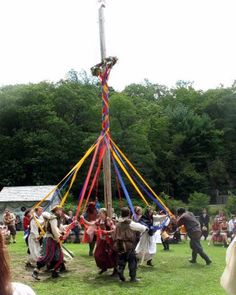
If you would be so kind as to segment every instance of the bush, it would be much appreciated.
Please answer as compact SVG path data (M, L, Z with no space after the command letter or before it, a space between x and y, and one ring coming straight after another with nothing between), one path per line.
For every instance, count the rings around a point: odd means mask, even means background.
M234 195L230 195L228 198L228 199L226 203L226 209L229 213L234 214L236 213L236 196Z
M211 216L216 217L214 216L218 215L219 211L223 211L226 214L225 205L221 204L217 205L210 205L208 208L208 214Z
M202 212L203 208L207 208L210 202L210 196L207 195L202 193L196 192L194 192L194 193L190 195L189 200L189 210L193 212L195 215L199 215Z

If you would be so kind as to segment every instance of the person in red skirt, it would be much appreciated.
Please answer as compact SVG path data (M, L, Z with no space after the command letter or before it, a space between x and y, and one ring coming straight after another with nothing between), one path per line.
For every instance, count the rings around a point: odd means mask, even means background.
M94 223L97 220L98 216L98 215L95 202L90 202L84 215L83 214L84 220L88 221L88 223L92 223L92 227L91 225L87 225L84 221L85 229L82 243L89 243L89 256L93 256L93 253L96 242L96 239Z
M107 211L104 207L99 210L98 219L94 222L89 222L84 219L84 217L82 217L82 221L86 224L94 227L94 230L96 234L96 248L94 253L94 257L97 265L100 269L99 274L101 274L111 268L114 268L113 274L117 273L116 272L116 254L113 249L113 242L112 235L115 229L115 226L112 220L107 215Z

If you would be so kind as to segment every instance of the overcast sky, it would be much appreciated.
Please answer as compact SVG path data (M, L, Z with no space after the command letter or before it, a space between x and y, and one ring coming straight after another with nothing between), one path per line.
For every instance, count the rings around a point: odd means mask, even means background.
M111 73L110 85L119 90L123 89L127 84L142 82L146 77L152 82L173 86L177 80L187 80L194 81L196 88L206 89L219 86L220 82L229 87L236 78L236 0L111 0L107 0L105 15L107 54L117 56L120 60ZM89 71L90 67L100 61L100 54L98 24L98 5L96 0L0 0L0 28L1 32L0 61L0 85L33 82L38 82L43 80L58 81L72 68L78 71L82 69Z

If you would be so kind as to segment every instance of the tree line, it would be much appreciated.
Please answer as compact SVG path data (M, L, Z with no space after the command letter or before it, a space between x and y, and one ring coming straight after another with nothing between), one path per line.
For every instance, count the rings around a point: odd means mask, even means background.
M131 84L120 92L110 89L110 111L111 133L114 140L136 166L141 173L156 191L184 201L188 200L190 195L197 192L209 195L213 201L217 190L222 193L235 192L236 173L236 84L226 88L222 86L218 88L205 91L196 90L191 82L180 81L172 88L146 81L141 84ZM22 185L37 185L56 184L83 155L88 148L97 138L101 130L101 89L96 80L90 78L85 74L79 76L72 70L66 80L62 80L57 83L42 82L37 84L13 85L0 88L0 187ZM81 185L87 170L88 163L82 170L77 182L77 188ZM102 180L99 188L102 192Z

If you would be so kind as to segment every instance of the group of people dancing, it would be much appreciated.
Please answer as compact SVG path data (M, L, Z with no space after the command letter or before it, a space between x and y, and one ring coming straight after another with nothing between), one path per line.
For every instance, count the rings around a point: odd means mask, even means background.
M164 228L169 220L169 217L163 212L158 214L154 212L152 207L147 207L144 214L141 207L136 206L131 217L130 208L122 208L118 219L116 215L113 215L113 218L108 217L106 208L101 208L98 212L95 206L95 203L91 202L88 206L86 213L80 217L80 223L84 225L84 242L89 242L89 255L94 255L95 261L99 269L100 269L99 274L105 273L108 269L113 269L113 276L117 275L121 281L125 281L124 274L125 264L128 263L130 279L133 283L137 281L136 275L137 263L138 259L141 264L145 261L148 266L153 266L152 259L156 252L156 232L159 226L164 222L160 228Z
M204 252L200 243L202 233L200 224L194 216L183 209L179 211L179 216L171 216L164 210L155 211L153 207L149 206L143 210L140 206L136 206L132 212L126 207L122 208L119 217L115 214L111 217L109 217L105 208L98 208L95 202L90 202L87 207L86 211L76 220L70 215L65 215L62 207L58 205L53 207L51 212L43 212L43 207L37 207L30 211L28 217L28 225L24 219L24 223L27 227L25 234L26 242L28 246L28 259L26 265L28 267L35 267L32 274L34 279L40 280L40 275L41 269L45 267L51 271L52 278L57 278L65 268L66 255L70 252L64 248L62 244L68 237L71 229L75 227L83 228L84 232L82 242L89 244L89 255L94 257L96 264L99 269L99 274L103 274L110 269L112 270L112 276L117 276L120 281L125 281L124 272L127 263L128 263L130 282L138 282L136 274L138 264L142 265L145 264L149 267L153 267L153 259L157 250L156 244L162 242L164 251L169 251L169 242L171 235L180 235L181 229L184 227L190 239L190 245L192 249L192 254L191 263L196 263L198 253L209 265L212 262ZM71 219L69 224L64 220Z
M171 224L175 224L176 229L184 227L190 240L190 246L192 250L192 256L189 263L197 263L198 254L205 261L207 265L211 265L211 260L204 251L200 242L202 234L200 223L192 213L187 211L183 208L177 209L177 217L171 216L165 210L154 211L153 207L148 207L144 210L137 205L132 212L128 207L121 208L119 218L115 214L111 217L109 217L105 208L98 209L95 202L89 202L87 209L76 221L74 217L69 224L63 224L62 220L65 220L65 215L62 207L59 205L54 206L50 212L43 212L43 207L37 207L30 211L28 216L28 221L24 220L26 228L25 237L28 248L28 257L26 266L34 266L32 277L36 280L40 280L41 269L45 267L51 271L52 278L58 278L63 270L65 270L65 263L66 259L65 254L68 250L64 249L62 244L67 238L71 230L77 226L84 228L83 242L89 243L89 255L94 257L100 275L111 269L112 271L112 276L117 276L120 282L127 281L124 273L127 263L129 271L130 282L138 282L137 273L138 262L141 265L145 263L148 267L153 267L153 259L156 253L156 244L158 239L162 241L164 250L169 249L168 238Z
M114 213L112 217L108 217L106 208L98 208L95 202L90 202L85 213L80 216L77 220L73 220L71 216L66 216L72 219L69 225L63 224L65 221L65 215L62 208L58 205L52 208L51 212L43 212L43 207L37 207L25 214L26 219L24 220L25 232L25 237L28 248L28 257L26 265L28 267L36 266L32 274L34 279L40 280L40 271L45 266L50 270L54 279L60 276L60 272L65 269L65 249L63 249L62 242L66 240L70 230L76 226L84 227L84 233L82 241L89 244L89 255L94 257L99 270L99 275L105 272L109 269L113 269L113 276L118 276L121 281L124 281L124 271L127 261L130 272L130 279L133 283L137 281L136 275L137 261L141 264L145 263L149 266L153 266L153 258L156 253L156 245L158 237L163 243L164 249L169 249L167 229L170 222L170 218L163 210L157 214L152 207L147 207L143 213L142 207L136 207L132 215L129 208L122 208L119 219Z
M132 216L129 208L122 208L118 219L115 214L112 218L108 217L106 209L102 208L98 211L96 210L95 203L91 202L88 206L86 213L80 217L80 222L84 227L84 236L83 241L89 243L89 255L94 257L96 263L99 269L99 275L105 272L109 269L113 269L112 276L117 275L120 281L125 281L124 270L128 262L130 281L134 282L138 281L136 273L138 263L141 265L145 263L148 267L153 267L153 259L156 253L156 245L158 241L162 241L164 250L169 250L169 234L174 228L173 223L180 234L179 228L184 227L190 239L190 246L192 250L192 257L190 260L191 263L197 263L197 258L198 254L204 259L207 265L211 264L211 260L204 252L200 242L202 234L200 224L194 215L184 209L179 209L177 217L170 216L163 210L156 211L151 207L147 207L144 211L140 206L135 207Z

